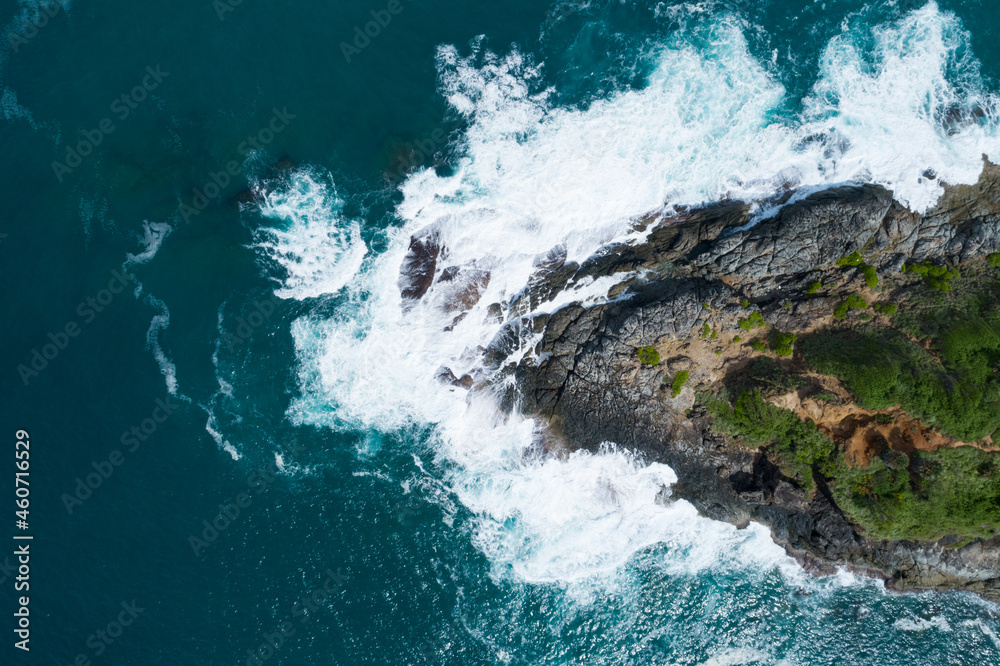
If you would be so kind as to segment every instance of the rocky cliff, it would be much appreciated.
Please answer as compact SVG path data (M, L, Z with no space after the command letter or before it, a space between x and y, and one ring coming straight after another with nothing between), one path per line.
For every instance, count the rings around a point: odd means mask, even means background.
M620 273L623 282L611 292L615 300L591 307L573 304L531 319L513 318L487 351L488 362L501 369L508 352L524 341L537 341L535 352L511 368L518 378L508 400L524 413L538 415L572 447L594 448L607 440L672 466L679 478L672 495L691 501L705 516L740 524L755 520L771 528L774 538L803 560L852 566L885 578L895 588L962 588L1000 599L1000 536L965 539L946 534L933 541L881 539L860 529L844 512L820 473L813 488L788 477L768 451L719 432L693 389L711 389L741 367L754 352L740 345L755 311L774 329L800 334L825 326L852 325L831 315L847 293L871 291L861 271L851 270L849 256L856 253L881 276L897 276L906 262L934 260L950 267L977 261L1000 248L1000 170L988 163L978 185L946 187L938 206L921 216L909 211L880 186L841 187L818 192L780 208L779 213L748 228L749 213L744 203L726 203L651 221L652 229L641 243L609 247L577 268L550 261L535 281L533 296L539 298L581 280ZM690 374L688 386L673 396L669 379L680 371ZM656 364L637 359L637 349L656 349Z
M971 307L1000 351L1000 310L994 310L1000 289L985 258L1000 249L1000 169L986 162L980 182L971 186L944 186L938 205L922 215L910 211L879 185L849 186L786 196L774 215L753 224L747 204L730 202L640 220L644 240L607 247L577 266L558 247L538 258L537 271L523 292L489 310L507 322L485 352L484 364L505 408L536 416L554 439L571 448L595 448L609 441L671 466L680 478L670 495L692 502L705 516L738 524L759 521L796 557L815 566L846 565L883 578L894 588L960 588L1000 600L1000 461L980 457L973 461L975 495L957 489L950 460L934 460L935 450L973 450L977 456L1000 456L988 432L962 438L964 421L945 418L933 402L895 398L889 385L886 404L872 405L854 375L825 375L795 341L806 336L821 351L822 336L839 331L852 340L897 340L921 359L897 381L909 386L915 376L942 394L963 396L964 374L935 346L945 333L922 331L920 321L925 314L951 332ZM768 417L797 416L781 436L746 432L720 420L763 358L792 383L769 390L776 380L758 381L750 395ZM607 300L591 306L574 303L545 313L545 303L566 289L604 277L614 278ZM979 397L988 408L996 407L996 350L975 348ZM428 276L410 266L400 286L411 298ZM413 262L434 254L432 230L415 240ZM799 441L802 437L830 444L820 455ZM899 307L910 312L910 327L893 322ZM963 521L955 512L972 511L976 518ZM893 360L895 371L903 366L901 351Z

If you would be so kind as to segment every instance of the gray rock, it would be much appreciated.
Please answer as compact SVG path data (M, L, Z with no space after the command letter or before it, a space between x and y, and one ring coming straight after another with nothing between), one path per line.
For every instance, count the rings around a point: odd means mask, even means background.
M543 419L554 433L576 447L595 449L607 440L671 466L679 477L670 494L691 501L705 516L742 525L752 519L769 527L775 539L803 561L847 565L886 579L893 588L960 588L1000 600L1000 538L980 540L956 549L943 543L871 540L860 534L839 509L822 483L812 496L791 485L765 455L713 434L705 414L687 414L661 398L666 366L640 366L635 359L638 347L684 338L706 318L705 302L712 312L729 320L728 327L748 312L738 302L749 295L784 330L803 329L838 302L822 293L806 295L806 287L817 279L861 282L857 271L834 270L835 260L856 250L884 273L897 272L907 259L943 258L963 262L1000 249L1000 170L987 163L982 179L975 186L947 187L937 207L919 216L894 201L886 189L872 185L834 188L808 196L749 229L733 231L748 222L746 205L728 203L660 221L643 244L609 246L581 265L567 282L622 272L651 271L630 281L618 301L587 307L574 303L543 317L514 319L501 330L486 352L486 363L506 385L513 371L517 389L506 391L503 405ZM539 278L521 297L550 298L566 285L563 259L557 253L540 262ZM536 346L514 366L509 357L529 343ZM792 309L780 304L794 294Z

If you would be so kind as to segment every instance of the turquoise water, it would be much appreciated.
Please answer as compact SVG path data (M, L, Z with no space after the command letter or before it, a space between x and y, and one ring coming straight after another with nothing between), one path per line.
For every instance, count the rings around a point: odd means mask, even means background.
M727 196L758 200L787 185L810 189L852 180L883 183L917 209L934 201L937 183L974 181L984 153L999 160L997 8L981 2L526 3L364 2L179 2L159 6L73 1L39 16L35 2L6 3L0 12L3 170L0 256L5 288L1 418L9 433L24 427L32 438L32 651L25 656L4 640L4 663L70 664L80 653L96 664L983 664L1000 662L998 608L965 594L897 595L847 573L818 579L802 571L756 526L742 531L700 518L687 503L657 501L674 474L614 450L559 459L533 456L531 422L499 418L493 398L439 385L435 371L474 372L493 333L484 309L523 287L535 256L561 243L576 258L627 232L629 219L665 205L690 205ZM443 291L404 316L394 280L410 234L433 222L447 240L449 264L491 275L481 302L459 323ZM109 642L98 636L134 599L137 619ZM117 453L120 464L93 489L79 486ZM340 46L381 18L358 53ZM1 585L4 615L15 607L9 579ZM240 193L253 186L269 194L255 204ZM599 299L599 285L566 298ZM285 159L293 169L279 178L271 167Z

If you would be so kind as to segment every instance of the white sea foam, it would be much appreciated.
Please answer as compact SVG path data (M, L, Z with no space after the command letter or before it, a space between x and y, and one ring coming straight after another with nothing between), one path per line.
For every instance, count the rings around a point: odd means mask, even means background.
M991 96L981 90L973 61L955 61L968 38L954 19L931 4L873 33L874 52L862 52L847 31L826 48L819 80L800 118L779 120L786 91L750 53L738 23L723 19L696 40L679 35L654 50L657 64L643 89L618 93L583 108L559 108L539 84L540 70L519 53L462 55L452 46L439 51L442 93L469 124L455 169L445 176L425 169L403 184L402 228L388 233L386 252L366 263L328 188L311 176L263 205L262 213L290 224L266 246L290 276L278 291L297 298L345 290L347 295L335 312L303 316L291 326L299 363L300 394L288 410L293 422L360 431L398 432L417 424L435 426L433 448L447 470L448 490L476 515L474 541L493 563L495 573L532 581L571 583L605 577L643 548L666 543L667 567L686 573L720 565L743 570L777 570L792 578L801 572L759 525L742 530L698 517L691 504L668 501L674 472L661 464L648 465L616 449L546 458L534 457L533 422L500 413L490 391L469 392L434 378L443 365L456 376L482 371L482 352L500 328L487 314L489 304L506 303L525 286L539 255L561 246L571 260L583 259L605 242L627 236L636 217L669 205L691 205L728 196L751 199L768 196L783 185L811 188L852 180L880 181L917 209L933 204L939 185L920 176L928 167L953 182L974 180L995 136ZM396 280L412 234L432 225L444 245L436 270L457 269L457 278L438 282L404 314ZM606 298L607 281L561 296L559 303ZM988 111L980 121L949 110L978 106ZM845 574L833 582L850 585L857 579Z
M274 292L280 297L300 300L339 292L360 269L368 250L361 237L360 224L356 221L344 219L342 214L344 203L338 196L333 184L316 178L310 170L300 170L291 174L287 185L268 191L260 208L262 215L278 222L275 226L262 227L257 234L257 247L283 270L283 286Z
M137 254L127 253L127 260L122 268L127 269L133 265L139 265L148 263L157 253L165 239L173 229L168 223L162 222L151 222L147 220L143 222L143 233L140 241L143 246L143 250Z
M147 293L146 302L159 311L151 320L146 336L147 348L154 353L154 357L165 380L167 390L170 395L178 395L178 385L176 373L176 366L164 350L160 338L162 332L170 325L170 311L163 301Z
M936 615L930 618L922 618L916 617L906 618L902 618L895 621L894 626L897 630L912 632L919 632L926 631L933 628L945 632L951 632L952 628L947 619L941 615Z
M162 300L147 292L144 301L159 312L152 317L146 336L146 346L153 354L161 373L164 377L169 395L178 395L178 386L175 365L164 349L161 340L161 334L169 326L170 320L169 308ZM154 258L172 229L168 223L152 222L143 221L143 232L140 240L143 250L137 253L128 253L121 269L123 273L128 273L132 267L146 264ZM135 279L134 297L138 300L144 291L143 284Z
M228 339L224 324L224 310L226 303L222 302L217 311L217 329L218 335L215 341L215 346L212 356L212 363L218 387L206 403L199 405L205 412L207 417L205 429L219 447L228 453L234 461L241 459L242 455L223 433L216 410L224 410L226 405L233 397L233 385L222 376L226 371L221 358L221 353L224 341Z
M870 53L863 50L869 41L855 31L847 31L829 44L821 59L819 80L806 104L804 135L822 132L830 141L846 145L844 152L823 162L826 178L837 180L855 179L881 183L893 191L898 199L921 211L934 204L940 193L938 182L974 183L982 169L981 156L1000 157L996 95L986 91L979 75L979 65L970 54L969 36L954 15L941 11L933 1L892 24L877 27L873 32ZM937 180L921 177L928 168L936 173Z
M144 250L136 254L128 253L122 267L122 273L128 273L133 266L146 264L155 257L165 239L173 229L168 223L153 222L143 221L143 234L140 240ZM164 311L166 320L159 323L154 318L154 323L160 328L165 328L169 322L169 314L166 305L151 295L147 295L150 304ZM134 295L137 300L142 295L144 287L140 281L135 280Z
M1000 636L988 626L981 619L977 619L973 620L967 620L962 622L962 626L978 629L987 637L988 637L997 648L1000 649Z
M735 648L724 650L702 663L700 666L749 666L753 664L766 664L773 663L773 658L768 654L758 650L749 648Z

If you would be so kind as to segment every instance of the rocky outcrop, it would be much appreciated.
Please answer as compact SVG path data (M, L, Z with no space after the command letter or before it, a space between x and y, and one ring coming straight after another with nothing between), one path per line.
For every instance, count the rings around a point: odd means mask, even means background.
M425 295L433 283L438 260L442 250L439 232L433 228L427 228L420 234L412 236L407 253L404 258L397 283L404 301L418 300Z
M672 398L666 379L691 359L671 358L654 367L637 362L637 348L682 340L711 318L714 327L735 329L737 320L758 308L785 330L807 330L832 309L830 296L806 293L809 283L863 282L854 272L835 269L838 258L862 250L866 260L883 270L898 270L907 258L965 262L1000 249L1000 169L987 163L981 181L973 186L946 187L937 207L920 216L906 209L879 185L840 187L808 195L783 207L776 215L751 226L747 206L729 202L657 220L644 242L609 247L571 270L555 255L524 293L534 307L576 280L621 273L627 289L614 300L589 307L574 303L547 314L521 317L533 307L515 313L486 351L486 364L500 376L516 375L515 389L506 392L504 404L541 419L572 446L594 449L607 440L641 453L647 460L668 463L679 476L672 495L691 501L705 516L741 524L753 519L769 527L778 542L803 560L851 566L882 577L896 588L961 588L1000 600L1000 537L959 545L945 539L934 543L868 539L844 516L823 484L810 494L788 481L765 454L713 432L709 416L695 404L691 390ZM533 354L508 362L509 354L527 344L534 344Z

